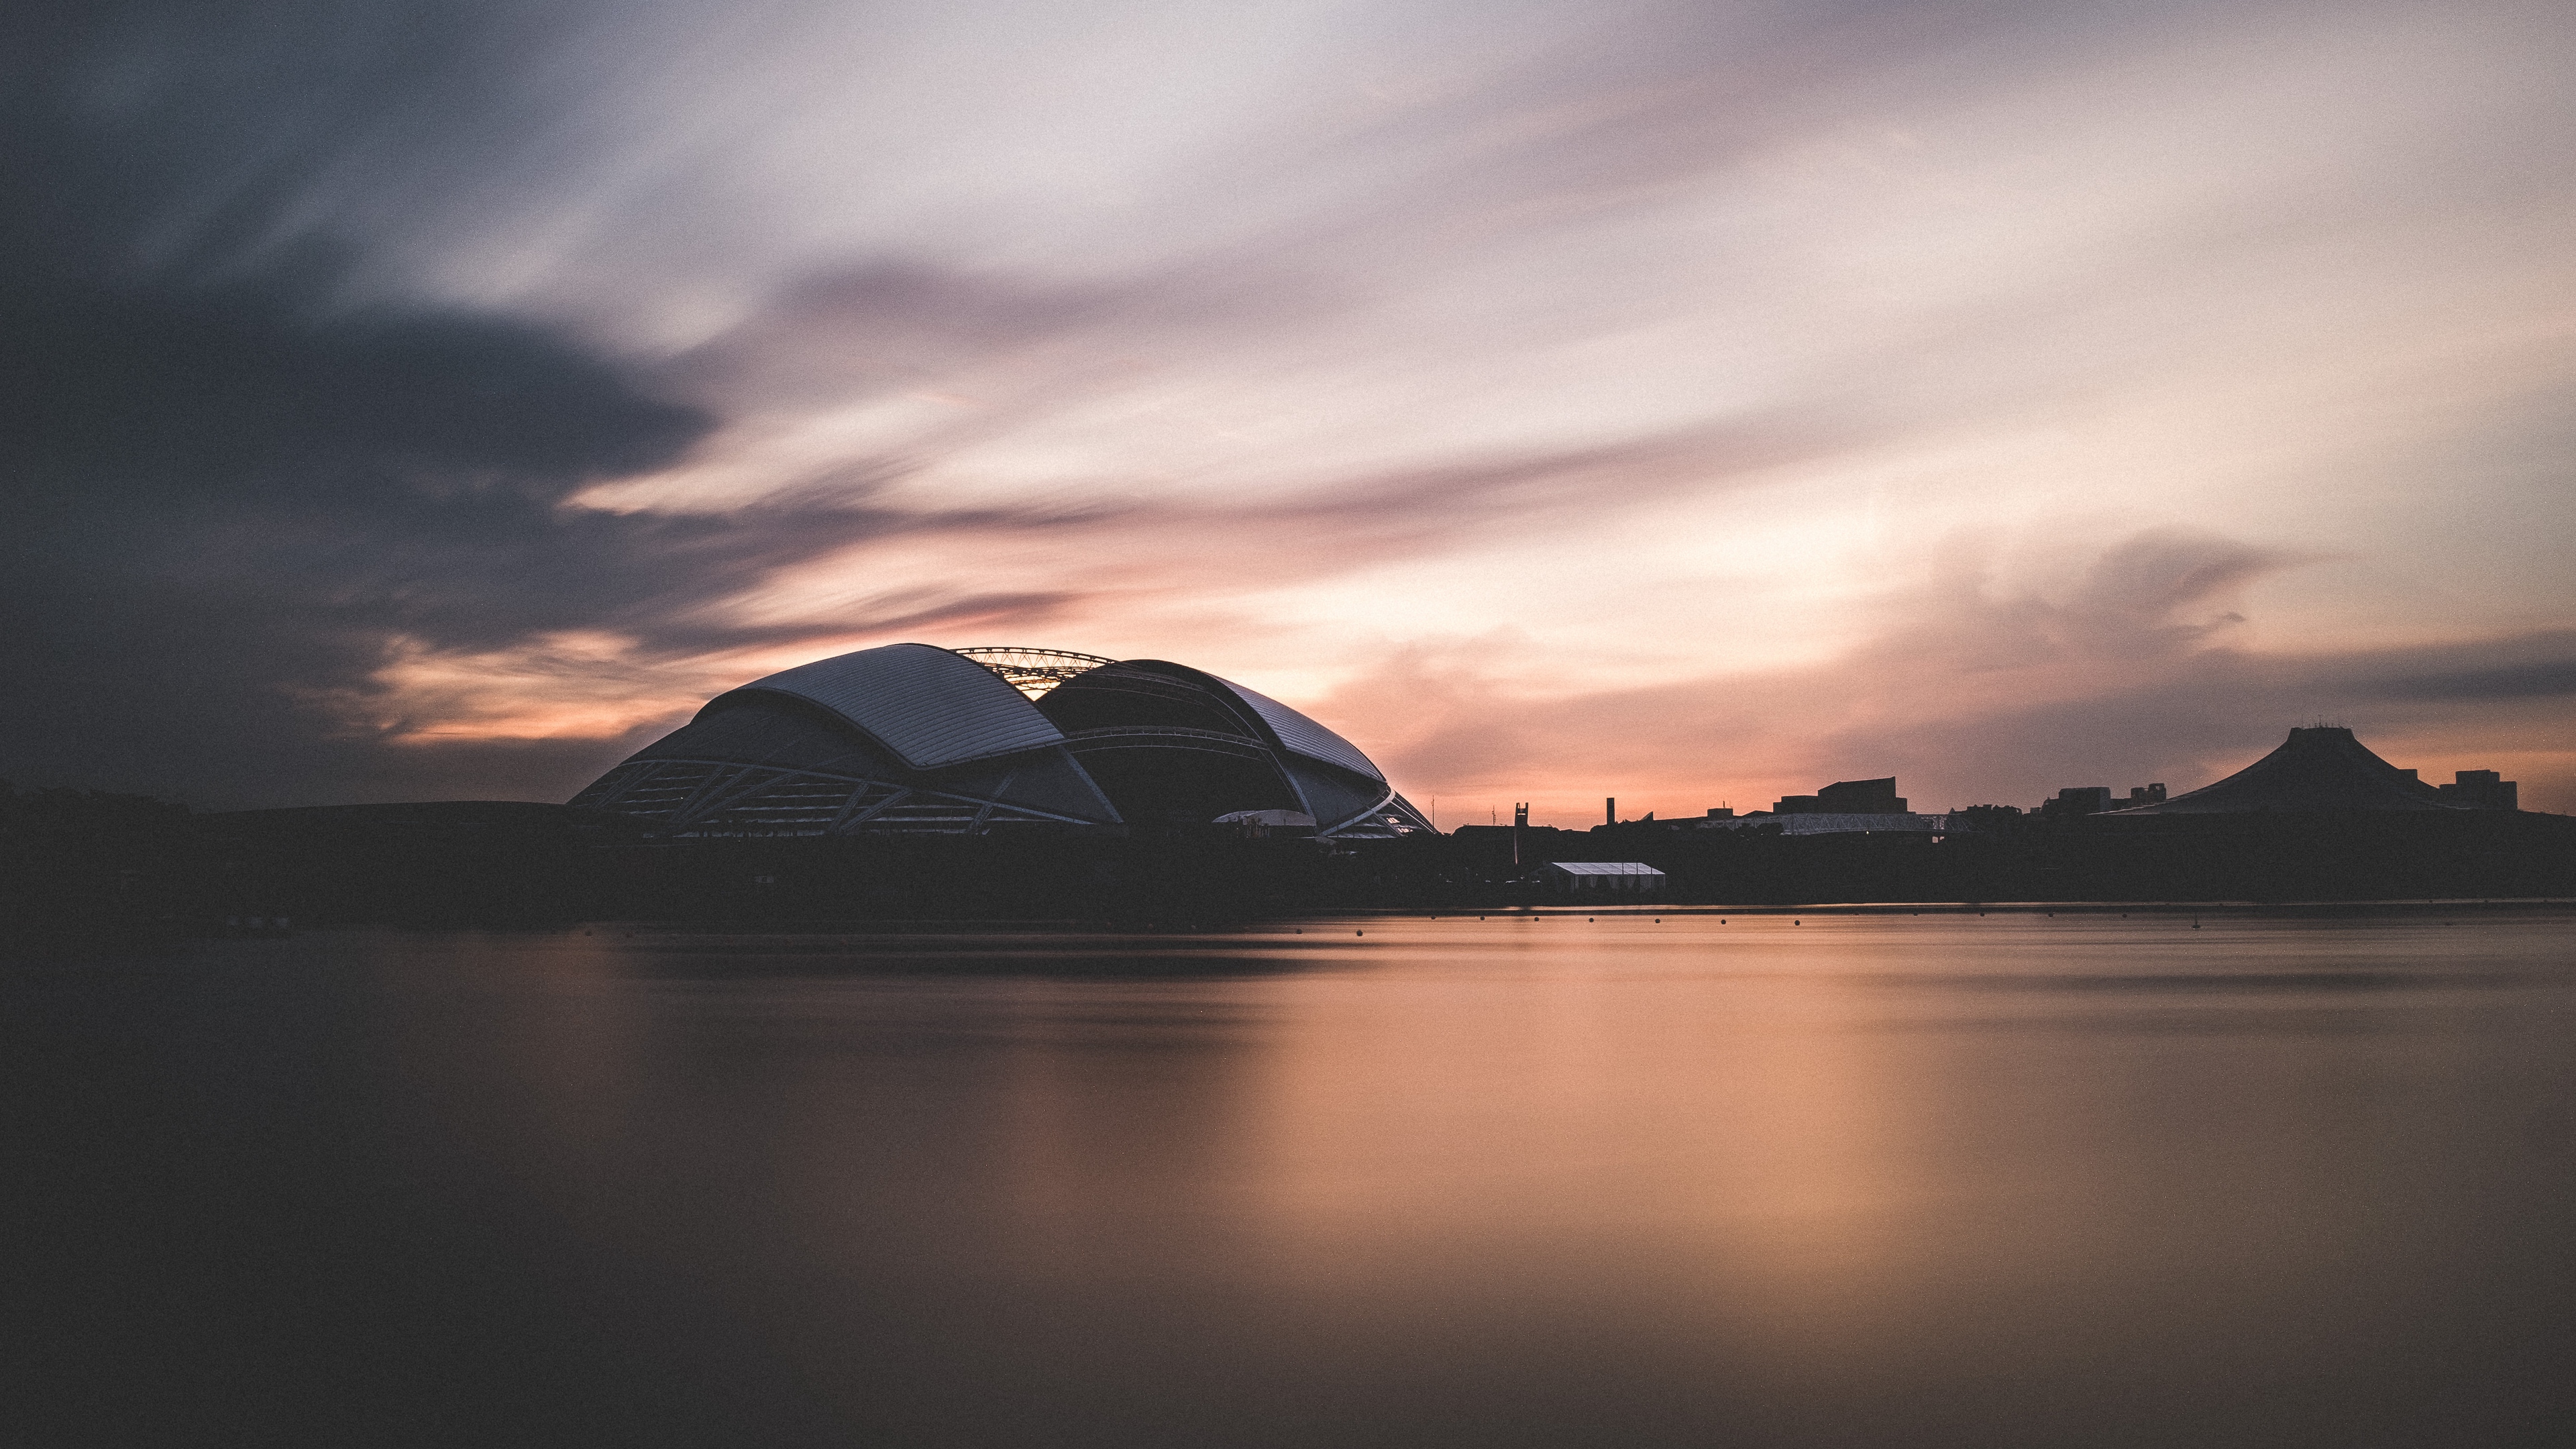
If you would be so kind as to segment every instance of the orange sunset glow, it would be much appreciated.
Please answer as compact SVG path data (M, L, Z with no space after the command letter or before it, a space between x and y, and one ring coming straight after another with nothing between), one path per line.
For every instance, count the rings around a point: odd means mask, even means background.
M1758 804L1835 779L1892 775L1929 807L2034 799L2069 782L2206 784L2305 722L2347 723L2404 766L2516 771L2527 807L2576 809L2576 614L2564 404L2576 327L2565 27L2516 4L2139 10L1385 6L870 8L784 3L737 27L695 4L549 18L466 74L377 39L345 75L280 36L183 22L63 50L35 107L69 230L29 255L25 343L70 357L30 401L26 476L57 502L30 515L17 672L36 695L97 701L89 728L21 721L18 773L234 804L497 795L555 801L725 688L808 659L886 643L1017 644L1199 663L1326 719L1454 824L1529 799L1544 822ZM268 100L203 120L219 72L264 75ZM438 100L469 84L508 101L509 126L478 128ZM194 700L190 721L112 704L147 678Z

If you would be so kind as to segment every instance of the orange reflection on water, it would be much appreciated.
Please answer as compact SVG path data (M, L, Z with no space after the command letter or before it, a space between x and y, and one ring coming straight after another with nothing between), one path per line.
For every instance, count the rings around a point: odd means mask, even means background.
M1839 1029L1856 1008L1846 970L1867 948L1813 949L1825 934L1777 923L1567 917L1379 926L1388 949L1408 957L1409 975L1285 1011L1271 1049L1261 1054L1242 1137L1255 1176L1244 1206L1275 1272L1352 1291L1404 1294L1427 1290L1426 1278L1477 1278L1518 1299L1632 1294L1648 1283L1667 1302L1722 1301L1727 1315L1796 1320L1815 1331L1900 1272L1898 1223L1920 1188L1907 1156L1907 1101L1924 1090L1876 1039Z
M2404 1375L2459 1372L2415 1348L2478 1341L2518 1384L2514 1345L2551 1343L2552 1280L2498 1276L2561 1240L2563 1159L2536 1148L2529 1103L2569 1072L2563 920L2459 931L2434 923L1906 917L1631 916L1331 922L1221 936L601 936L353 943L400 1006L387 1045L428 1180L515 1181L547 1228L620 1281L682 1287L828 1412L897 1443L981 1423L991 1442L1039 1442L1065 1412L1162 1442L1363 1443L1646 1442L2095 1443L2106 1407L2148 1401L2166 1442L2208 1442L2216 1426L2311 1421L2343 1402L2459 1405Z

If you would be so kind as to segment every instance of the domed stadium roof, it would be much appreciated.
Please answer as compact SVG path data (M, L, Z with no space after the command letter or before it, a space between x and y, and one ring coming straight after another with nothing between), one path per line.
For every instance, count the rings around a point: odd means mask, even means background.
M1265 810L1309 815L1324 838L1389 838L1430 828L1361 751L1324 725L1260 693L1184 665L1002 646L950 650L909 642L863 650L787 669L717 696L687 725L632 756L575 796L571 804L639 818L681 836L963 835L1032 828L1074 829L1199 824Z
M2281 746L2242 770L2208 786L2162 802L2108 813L2108 817L2287 812L2382 811L2446 811L2460 808L2444 801L2434 787L2420 783L2412 772L2392 766L2361 744L2350 729L2336 726L2293 728Z

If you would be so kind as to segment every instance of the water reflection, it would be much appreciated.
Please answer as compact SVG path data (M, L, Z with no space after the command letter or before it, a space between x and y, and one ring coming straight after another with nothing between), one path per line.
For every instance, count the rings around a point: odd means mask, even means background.
M82 1133L36 1137L66 1161L103 1142L160 1188L118 1233L164 1233L217 1188L214 1235L235 1250L327 1264L283 1299L250 1267L203 1270L163 1351L252 1322L269 1335L248 1388L196 1389L261 1442L491 1443L1749 1444L2546 1443L2568 1422L2576 1076L2576 957L2563 913L2466 920L1975 916L1380 918L1231 934L329 936L224 946L150 969L152 989L57 977L20 991L61 1065L86 1033L139 1044L155 1072ZM189 1100L190 1129L299 1151L200 1154L150 1124ZM246 1061L301 1062L292 1091L244 1094ZM112 1336L90 1335L90 1359L151 1379ZM275 1205L317 1200L345 1215L329 1234ZM174 1425L142 1413L114 1443Z

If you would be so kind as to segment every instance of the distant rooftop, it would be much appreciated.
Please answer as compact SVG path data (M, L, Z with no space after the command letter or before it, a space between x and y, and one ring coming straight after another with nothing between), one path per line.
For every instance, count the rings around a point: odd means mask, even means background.
M2283 745L2238 772L2208 786L2161 802L2110 812L2105 818L2194 814L2366 811L2440 812L2458 809L2408 771L2395 768L2360 743L2350 729L2333 725L2291 729Z
M1680 829L1742 829L1772 826L1791 836L1808 835L1872 833L1944 834L1949 832L1949 815L1938 813L1898 812L1839 812L1827 813L1795 811L1786 813L1759 812L1745 816L1697 818L1688 816L1675 824Z

